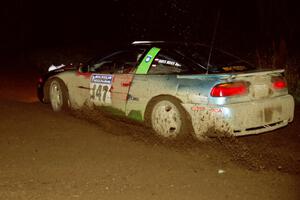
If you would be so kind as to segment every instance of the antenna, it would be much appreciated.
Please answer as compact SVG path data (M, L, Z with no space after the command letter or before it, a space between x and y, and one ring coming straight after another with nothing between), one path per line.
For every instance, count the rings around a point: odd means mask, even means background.
M211 42L209 55L207 65L207 70L206 74L208 74L210 62L212 53L215 40L216 36L217 29L219 21L220 15L220 9L219 9L217 14L217 18L214 29L212 40Z

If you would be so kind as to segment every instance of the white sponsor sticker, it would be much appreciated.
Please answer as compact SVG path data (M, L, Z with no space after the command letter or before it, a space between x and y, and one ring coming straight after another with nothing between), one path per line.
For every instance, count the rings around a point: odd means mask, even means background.
M111 104L111 93L110 91L112 83L113 77L113 75L106 75L98 74L94 74L91 76L90 83L90 100L96 105L107 105Z

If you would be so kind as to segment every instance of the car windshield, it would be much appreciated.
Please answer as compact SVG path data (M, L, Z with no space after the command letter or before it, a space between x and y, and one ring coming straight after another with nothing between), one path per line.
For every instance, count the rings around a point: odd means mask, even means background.
M236 72L242 72L252 70L256 68L250 63L242 59L227 52L217 49L213 49L210 56L210 60L208 64L210 49L208 46L200 45L190 45L188 46L183 46L179 48L176 48L176 52L180 53L180 54L196 64L199 68L208 70L208 72L213 73Z

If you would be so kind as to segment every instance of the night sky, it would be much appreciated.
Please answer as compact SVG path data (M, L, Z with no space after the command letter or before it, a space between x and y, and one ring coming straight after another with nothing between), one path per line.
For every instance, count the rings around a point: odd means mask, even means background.
M180 0L150 1L132 0L64 1L54 0L50 1L14 0L1 4L1 49L20 50L42 47L49 47L96 41L117 42L128 43L134 40L159 40L211 42L214 30L217 24L215 44L216 46L239 51L249 51L258 48L271 48L282 40L286 42L290 52L298 52L300 29L299 23L300 15L296 3L283 0L277 0L227 1L218 1L214 0L204 1Z

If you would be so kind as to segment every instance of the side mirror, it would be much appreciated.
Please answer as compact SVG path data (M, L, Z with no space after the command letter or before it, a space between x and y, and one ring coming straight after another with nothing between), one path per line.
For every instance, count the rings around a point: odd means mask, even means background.
M81 73L85 73L89 72L89 66L83 65L85 64L80 63L79 68L78 66L78 71Z

